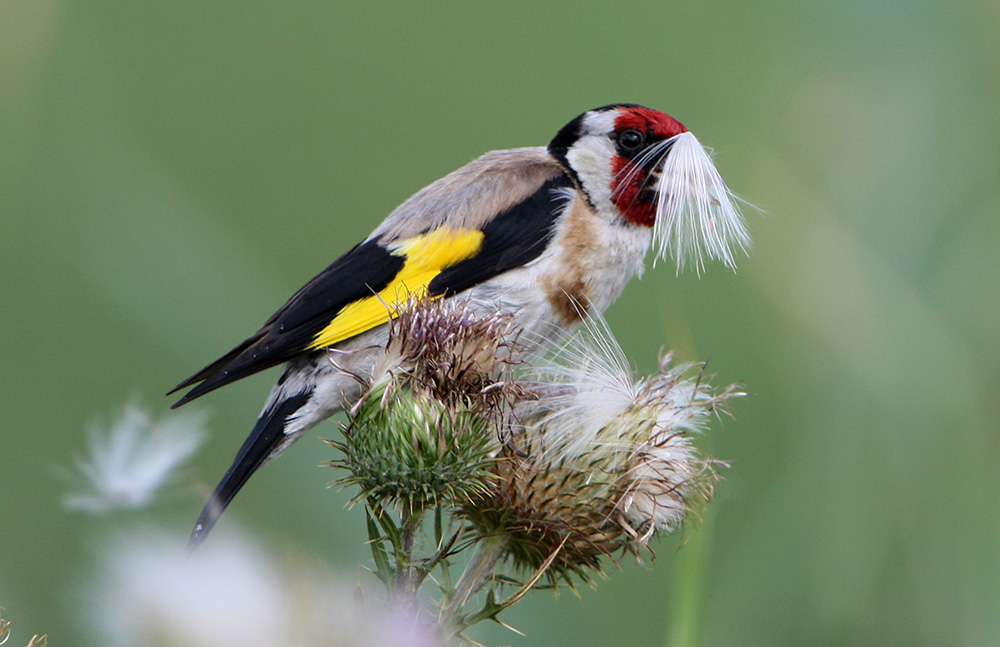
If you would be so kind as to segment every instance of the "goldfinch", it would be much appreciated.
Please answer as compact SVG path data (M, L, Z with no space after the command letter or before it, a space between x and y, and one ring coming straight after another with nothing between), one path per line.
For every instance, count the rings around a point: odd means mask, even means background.
M700 272L707 257L734 266L734 254L750 243L738 203L718 174L706 150L681 122L664 113L634 104L616 104L589 110L567 123L545 147L492 151L419 191L391 213L365 240L348 251L294 294L256 333L170 391L192 387L173 407L180 406L222 386L280 364L286 364L255 425L197 520L189 545L200 543L250 476L318 423L356 402L388 337L388 324L396 307L412 298L464 298L479 306L511 312L530 339L552 339L554 332L574 327L585 315L603 312L621 293L629 280L643 271L644 258L652 241L658 256L674 255L678 272L690 261Z

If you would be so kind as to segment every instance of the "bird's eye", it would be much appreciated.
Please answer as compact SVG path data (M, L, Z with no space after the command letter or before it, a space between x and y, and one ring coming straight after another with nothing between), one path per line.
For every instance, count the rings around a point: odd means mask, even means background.
M637 130L629 129L621 132L618 138L619 147L625 152L634 152L642 148L645 143L645 135Z

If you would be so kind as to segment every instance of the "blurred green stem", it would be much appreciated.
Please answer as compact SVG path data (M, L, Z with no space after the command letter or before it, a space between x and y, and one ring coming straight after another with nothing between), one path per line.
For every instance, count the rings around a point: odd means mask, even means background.
M710 546L712 535L713 517L711 509L705 511L703 520L699 527L691 530L678 557L678 571L674 586L674 601L669 625L670 629L665 643L666 647L696 647L702 644L703 617L706 574L710 557Z

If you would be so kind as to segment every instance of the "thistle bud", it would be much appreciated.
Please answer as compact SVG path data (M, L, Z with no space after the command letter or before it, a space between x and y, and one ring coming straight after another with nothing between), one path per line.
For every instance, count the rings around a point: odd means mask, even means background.
M511 316L498 313L477 316L469 302L450 300L415 300L403 307L391 325L389 344L375 369L373 385L350 411L343 443L328 441L343 451L344 458L329 464L347 468L352 475L335 482L340 485L357 484L362 490L358 498L374 497L378 501L397 503L410 510L446 502L464 501L483 492L486 482L494 476L491 470L498 444L494 421L506 411L511 387L504 380L516 348L516 327Z

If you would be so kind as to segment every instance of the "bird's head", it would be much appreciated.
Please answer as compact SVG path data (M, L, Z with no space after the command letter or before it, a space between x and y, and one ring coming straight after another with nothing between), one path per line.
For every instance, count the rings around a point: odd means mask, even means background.
M719 259L732 268L735 264L734 248L745 251L749 245L749 238L735 198L719 175L708 152L680 121L667 114L635 104L615 104L586 111L564 126L548 146L549 152L564 166L597 212L624 224L652 228L658 258L670 253L676 260L678 271L690 260L700 272L706 257Z

